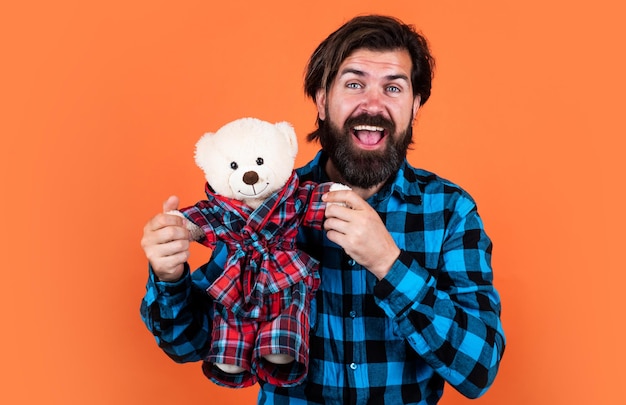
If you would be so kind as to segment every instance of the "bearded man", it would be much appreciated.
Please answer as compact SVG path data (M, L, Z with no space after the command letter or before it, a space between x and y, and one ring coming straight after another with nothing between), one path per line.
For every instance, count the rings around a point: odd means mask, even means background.
M303 181L336 182L351 186L351 190L332 191L322 197L327 203L323 230L301 229L298 246L320 261L321 282L310 315L310 361L308 374L303 383L285 388L261 382L258 404L436 404L441 397L446 382L470 399L484 394L494 381L506 345L500 317L500 298L492 282L491 245L473 199L462 188L430 172L410 166L405 156L412 141L412 124L420 107L429 99L434 62L424 37L409 26L392 17L373 15L353 18L325 39L309 59L304 90L317 106L317 128L307 139L320 142L322 148L311 162L296 171ZM210 299L204 291L224 266L223 250L216 248L210 261L194 272L188 271L188 235L179 218L161 213L152 218L145 227L142 243L150 264L150 277L141 316L162 349L176 361L202 361L210 345ZM179 200L173 196L164 203L164 212L176 208Z

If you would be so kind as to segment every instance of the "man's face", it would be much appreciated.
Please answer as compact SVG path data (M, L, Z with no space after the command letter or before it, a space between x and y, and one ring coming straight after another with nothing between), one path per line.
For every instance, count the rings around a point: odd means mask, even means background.
M397 171L403 160L411 140L411 125L419 106L419 97L414 97L410 79L412 64L407 50L377 51L362 49L354 52L343 61L336 76L328 91L319 90L316 99L319 117L323 121L320 125L321 134L320 139L322 146L329 156L331 162L348 184L355 187L370 188L384 182Z

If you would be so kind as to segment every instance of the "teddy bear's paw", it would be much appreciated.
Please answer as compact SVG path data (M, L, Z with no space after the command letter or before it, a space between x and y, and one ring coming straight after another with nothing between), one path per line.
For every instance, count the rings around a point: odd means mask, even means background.
M340 183L333 183L330 187L329 191L349 190L351 190L352 189L348 186Z

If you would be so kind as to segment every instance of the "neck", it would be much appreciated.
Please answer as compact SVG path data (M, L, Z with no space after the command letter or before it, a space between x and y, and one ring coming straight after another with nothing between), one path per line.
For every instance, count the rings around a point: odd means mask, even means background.
M355 193L365 200L375 194L381 189L384 184L384 181L378 184L369 188L365 188L357 187L347 182L336 168L330 159L328 159L325 166L325 170L329 178L332 182L339 183L349 186Z

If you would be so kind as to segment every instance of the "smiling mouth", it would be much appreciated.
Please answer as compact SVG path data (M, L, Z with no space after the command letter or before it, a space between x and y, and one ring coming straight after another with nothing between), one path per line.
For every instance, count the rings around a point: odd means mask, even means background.
M386 135L386 131L383 127L368 125L357 125L352 128L352 133L358 140L361 145L368 146L374 146L378 144L383 140Z
M238 190L239 194L240 194L246 197L255 197L262 193L268 188L269 184L270 183L264 183L266 184L261 184L256 186L252 185L250 186L252 190L252 194L247 193L242 191L243 190Z

